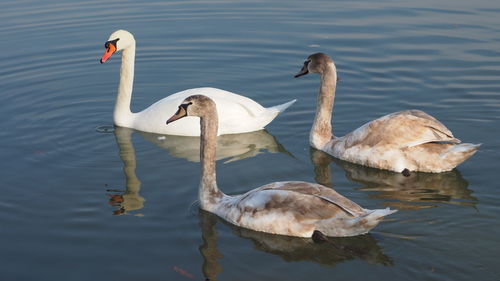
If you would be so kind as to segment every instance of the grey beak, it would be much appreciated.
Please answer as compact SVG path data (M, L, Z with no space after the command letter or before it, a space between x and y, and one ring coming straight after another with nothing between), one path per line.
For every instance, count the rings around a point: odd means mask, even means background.
M302 69L293 77L297 78L301 76L305 75L309 73L308 69L308 65L310 61L308 60L306 61L305 61L303 66Z

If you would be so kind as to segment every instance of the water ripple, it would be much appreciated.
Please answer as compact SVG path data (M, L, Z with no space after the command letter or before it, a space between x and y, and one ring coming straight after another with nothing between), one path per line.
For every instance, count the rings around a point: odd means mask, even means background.
M494 272L495 253L487 246L498 241L496 170L499 156L500 92L499 10L495 1L377 1L324 1L292 2L274 1L167 1L126 2L115 0L61 1L1 1L0 8L2 45L0 55L0 75L2 79L0 133L4 156L2 175L4 185L0 207L0 223L8 226L0 235L2 253L3 275L29 280L44 276L54 279L54 272L80 281L105 275L121 279L156 275L173 280L180 278L172 267L187 269L195 276L206 265L221 266L225 270L221 279L240 280L242 271L252 279L274 276L280 271L287 280L310 278L313 271L315 280L325 280L334 275L342 279L356 280L375 271L380 278L461 280L477 272L466 266L472 258L482 268L478 277L490 277L484 271ZM317 267L324 260L305 255L317 246L307 244L305 253L288 254L263 247L262 238L225 226L217 226L219 253L228 258L217 265L217 255L201 256L204 217L195 216L190 205L197 197L199 165L173 156L147 139L144 134L132 134L131 139L135 152L135 160L125 165L113 131L112 116L118 82L120 57L116 54L105 65L98 62L109 34L120 27L134 32L137 40L136 71L132 109L137 111L170 94L188 88L206 86L218 87L246 95L266 106L297 98L298 102L266 128L289 153L265 154L218 166L220 186L229 192L242 192L270 181L295 179L313 181L307 134L314 118L319 78L312 74L299 79L293 79L308 54L325 51L335 59L341 81L338 86L333 121L336 134L342 135L377 117L398 110L417 108L436 116L465 142L484 143L483 148L472 158L458 168L464 179L457 184L445 184L434 175L421 177L440 183L411 189L404 179L396 186L372 186L357 182L339 165L330 166L335 173L331 185L363 206L378 207L391 204L402 209L394 218L381 224L369 239L347 239L338 246L360 249L361 256L334 250L343 256L336 261L331 251L325 253L329 267ZM397 266L390 270L368 265L365 261L388 265L392 259ZM128 212L139 216L111 216ZM371 182L380 181L381 175L373 175Z

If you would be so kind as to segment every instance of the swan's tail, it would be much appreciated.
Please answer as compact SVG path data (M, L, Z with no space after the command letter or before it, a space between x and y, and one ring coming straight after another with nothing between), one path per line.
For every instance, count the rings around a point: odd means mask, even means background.
M481 145L481 144L462 143L464 144L458 144L453 146L440 156L450 165L453 168L460 164L475 154Z
M262 129L268 124L282 112L292 105L292 104L296 102L296 98L294 100L278 105L266 108L265 108L260 117L260 129Z
M359 218L363 219L369 222L373 222L375 224L372 226L376 226L384 217L394 213L398 211L399 210L392 210L388 207L384 209L380 209L370 210L364 215Z
M268 110L273 111L275 111L277 115L278 114L284 111L298 100L295 99L288 102L278 105L267 108Z
M338 236L354 236L364 234L368 232L376 226L385 217L398 211L389 209L391 208L387 208L383 209L369 210L365 209L366 213L354 218L341 220L334 218L322 221L317 224L316 228L324 234L331 237Z

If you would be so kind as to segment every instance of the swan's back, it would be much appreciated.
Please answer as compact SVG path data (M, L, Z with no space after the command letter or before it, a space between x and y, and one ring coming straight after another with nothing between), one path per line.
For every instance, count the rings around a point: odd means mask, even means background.
M420 110L407 110L386 115L370 122L365 124L342 138L345 140L345 149L359 145L372 147L386 145L394 146L400 148L415 146L424 143L440 141L446 141L456 143L461 142L454 137L450 130L441 123L431 116Z
M165 98L164 100L180 100L181 102L187 97L193 95L201 94L210 97L212 100L217 99L221 104L216 103L218 110L220 106L225 106L233 104L240 104L253 115L257 115L261 113L265 108L256 102L251 99L241 95L224 90L216 88L208 87L197 88L189 89L173 94Z

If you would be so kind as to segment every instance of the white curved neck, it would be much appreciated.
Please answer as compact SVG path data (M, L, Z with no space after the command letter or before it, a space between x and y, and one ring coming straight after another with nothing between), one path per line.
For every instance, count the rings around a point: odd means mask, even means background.
M218 119L218 115L215 107L206 107L211 110L208 111L205 117L200 117L200 126L201 130L200 135L200 151L201 173L201 179L199 189L199 197L201 208L205 210L209 209L209 206L217 203L224 195L217 187L216 178L216 150Z
M133 119L133 115L130 109L131 100L133 85L134 74L135 52L135 41L131 45L122 51L122 61L120 71L120 80L114 112L114 123L119 126L126 127L130 127Z
M333 134L331 122L334 102L337 78L336 68L333 63L330 63L323 73L320 76L320 85L317 102L317 110L314 122L310 132L310 145L317 149L320 149L333 138Z

